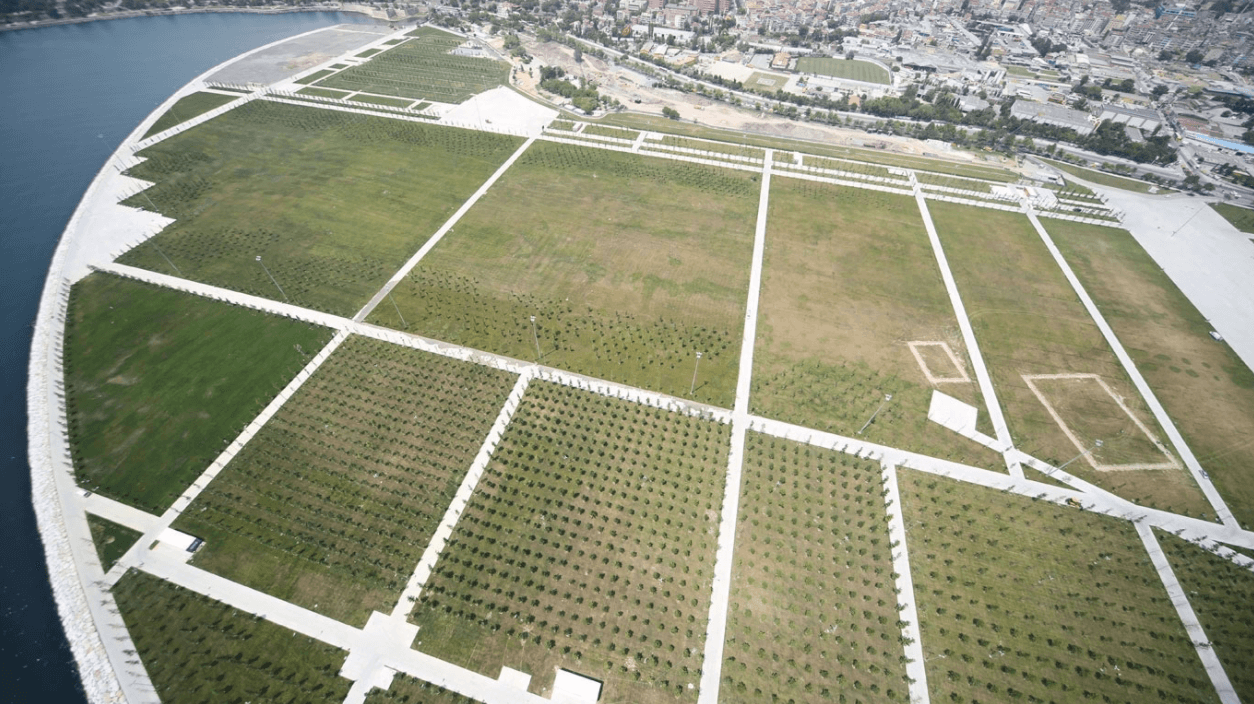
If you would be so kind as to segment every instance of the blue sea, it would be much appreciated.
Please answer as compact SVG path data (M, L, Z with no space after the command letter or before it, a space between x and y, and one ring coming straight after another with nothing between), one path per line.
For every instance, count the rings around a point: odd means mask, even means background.
M54 704L85 701L76 668L57 615L30 498L25 392L32 323L53 250L80 198L109 155L147 114L185 83L210 68L245 51L288 36L339 23L372 23L363 16L337 13L299 13L276 15L233 13L136 18L0 32L0 220L0 482L0 648L0 700Z

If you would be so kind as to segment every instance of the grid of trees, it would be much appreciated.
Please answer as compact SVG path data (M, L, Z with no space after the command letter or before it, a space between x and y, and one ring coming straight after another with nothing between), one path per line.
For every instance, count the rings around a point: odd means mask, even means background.
M878 702L907 700L904 652L880 466L872 462L756 433L748 434L733 578L720 699L725 702Z
M695 701L712 582L715 546L729 442L728 426L537 381L532 384L420 599L412 618L420 627L418 649L494 676L503 664L533 673L533 690L552 682L553 667L565 667L603 680L609 701Z
M363 624L371 608L389 613L494 421L516 377L507 373L354 335L343 345L235 458L174 525L207 541L195 560L201 566L338 619Z

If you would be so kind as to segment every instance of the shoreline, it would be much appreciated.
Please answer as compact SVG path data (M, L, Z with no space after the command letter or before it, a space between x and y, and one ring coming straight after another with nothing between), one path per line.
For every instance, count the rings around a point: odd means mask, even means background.
M72 501L78 491L70 455L62 354L70 285L85 275L87 263L78 249L86 233L83 223L110 200L109 188L145 131L179 99L203 86L206 79L225 67L280 44L342 25L330 25L280 39L237 55L205 71L175 91L136 126L107 159L81 197L56 246L40 298L32 337L27 390L27 450L32 487L31 497L57 611L77 668L80 682L88 702L131 703L159 702L143 665L128 663L127 649L134 649L109 590L100 586L104 576L84 513ZM122 636L101 632L106 626L121 626Z
M384 18L361 10L362 5L354 5L352 9L347 9L343 3L334 2L317 5L299 5L272 7L224 6L121 11L82 17L37 20L24 23L0 25L0 32L16 31L93 22L135 18L200 14L229 13L258 14L285 14L311 12L336 12L359 15L383 22L410 22L413 17Z

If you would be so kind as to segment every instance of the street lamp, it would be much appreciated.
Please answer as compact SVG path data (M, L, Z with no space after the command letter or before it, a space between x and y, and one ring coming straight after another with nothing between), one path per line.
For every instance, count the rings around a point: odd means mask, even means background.
M692 396L695 390L695 383L699 366L699 362L702 357L703 353L699 351L695 354L694 372L690 386L690 390L689 395Z
M533 339L536 349L537 362L539 362L541 357L540 347L538 343L538 335L536 325L536 316L534 315L530 316L530 318L533 330Z
M879 405L876 410L856 434L861 435L866 428L870 425L887 402L891 401L892 395L887 393Z
M276 280L262 261L262 257L258 254L255 259L260 265L282 295L285 301L290 303L290 300Z
M408 328L407 322L405 320L397 304L392 296L392 292L390 289L387 294L389 299L393 304L395 309L402 324L406 328Z
M1057 468L1061 470L1067 466L1077 460L1088 455L1097 449L1103 446L1103 441L1099 439L1095 441L1093 446L1078 455Z

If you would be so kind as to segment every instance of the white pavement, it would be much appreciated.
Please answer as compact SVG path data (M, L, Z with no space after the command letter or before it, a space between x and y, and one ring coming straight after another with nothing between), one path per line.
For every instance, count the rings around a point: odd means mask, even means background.
M1210 679L1223 704L1241 704L1239 699L1225 671L1191 607L1184 591L1178 582L1170 565L1150 527L1137 521L1136 529L1178 615L1181 620Z
M1154 416L1184 461L1194 479L1215 511L1217 516L1225 525L1236 527L1237 522L1176 427L1094 302L1082 285L1029 204L1025 200L1024 211L1041 239L1111 348L1136 388L1146 402Z
M1239 231L1210 207L1205 199L1183 195L1149 196L1087 183L1091 189L1105 194L1111 203L1125 212L1124 225L1149 255L1225 340L1249 368L1254 369L1254 257L1249 235Z
M950 299L987 410L999 443L1006 448L1013 448L1013 441L967 313L927 205L926 200L915 176L911 171L911 179L914 185L914 195L924 223L945 287ZM1019 478L1023 476L1021 467L1006 451L1007 464L1012 474Z
M902 635L905 640L906 674L908 678L908 692L912 704L926 704L930 702L915 593L908 554L908 543L898 483L896 467L890 464L884 464L883 471L886 492L885 499L889 520L890 548L892 552L893 570L897 575L895 582L900 618L903 622Z
M89 513L140 532L146 533L154 529L160 521L160 517L143 511L99 494L93 494L82 499L82 507Z
M710 609L697 704L717 704L725 642L727 614L731 587L735 537L748 418L748 410L766 234L773 151L768 149L765 153L753 251L736 391L732 417L731 441L724 499L719 528Z

